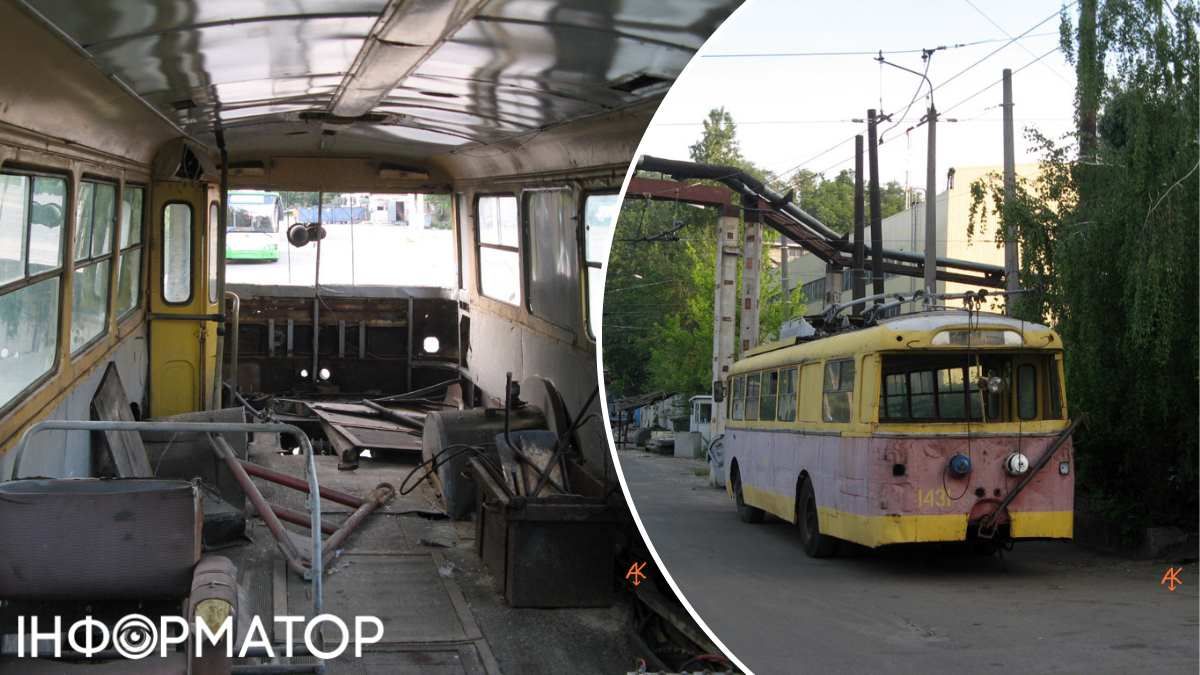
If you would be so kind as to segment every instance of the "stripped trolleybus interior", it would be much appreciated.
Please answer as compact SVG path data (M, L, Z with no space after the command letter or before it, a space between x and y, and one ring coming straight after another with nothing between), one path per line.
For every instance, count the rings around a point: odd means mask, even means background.
M666 91L701 44L739 4L733 0L678 3L487 0L337 0L213 2L197 0L2 0L0 12L0 170L0 670L16 672L322 672L569 672L577 662L614 673L641 659L665 671L715 651L657 574L634 588L617 572L648 556L623 501L598 414L595 350L596 303L621 186L637 143ZM63 639L61 658L20 632L36 616L43 627L89 615L108 626L133 612L217 623L236 617L232 661L174 646L150 665L132 663L110 648L88 659ZM362 654L276 653L301 641L272 616L378 617L383 632ZM255 617L266 624L266 644L247 638ZM324 623L317 632L336 645L339 631Z

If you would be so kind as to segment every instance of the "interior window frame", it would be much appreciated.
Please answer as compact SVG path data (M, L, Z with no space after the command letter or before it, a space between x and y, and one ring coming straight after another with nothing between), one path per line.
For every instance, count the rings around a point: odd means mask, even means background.
M195 229L196 225L195 210L193 204L187 200L175 199L163 203L160 210L162 227L162 237L161 235L162 251L159 291L161 299L164 305L172 307L180 307L189 305L195 300L196 280L194 272L195 254ZM166 252L167 242L165 234L166 219L165 214L172 205L183 205L188 208L189 218L188 247L188 287L189 293L186 299L182 301L170 301L167 297Z
M518 258L522 278L521 282L523 291L520 298L522 305L529 314L566 330L571 330L570 322L561 322L543 310L534 309L534 270L536 250L532 244L533 234L533 210L528 203L536 194L555 193L566 199L571 199L574 193L569 186L559 185L522 189L518 199L518 240L520 249L528 252L527 256L518 251ZM560 217L569 218L572 208L560 209Z
M75 219L71 242L72 294L76 285L75 277L81 270L98 265L105 261L109 261L109 268L106 277L105 314L102 330L74 348L70 347L71 331L74 323L76 307L72 303L72 312L68 326L67 343L72 358L77 357L108 335L114 309L114 299L113 274L118 257L120 218L123 193L119 180L99 175L84 174L79 181L79 187L73 196L78 196L84 194L83 183L89 183L94 186L103 185L111 186L113 190L113 223L108 232L109 244L107 253L94 255L95 227L97 190L93 188L90 193L91 197L90 222L87 232L88 236L87 256L77 259L74 255L75 237L80 230L81 225L78 221L79 204L73 212Z
M206 264L206 272L207 300L209 304L221 305L221 298L217 297L219 291L220 271L219 263L223 263L223 251L220 251L219 243L220 201L214 198L209 203L205 233L205 237Z
M594 196L616 196L618 204L618 218L620 210L621 195L620 190L604 189L598 189L583 192L579 204L577 234L580 262L583 304L583 319L586 336L593 342L597 342L597 336L592 329L591 284L591 269L603 270L608 261L594 262L588 257L587 242L587 225L586 216L588 199ZM601 312L597 325L602 327L602 307ZM614 222L613 229L615 234L616 223ZM611 258L611 245L609 253Z
M78 189L76 182L71 174L4 164L0 169L0 174L24 176L30 181L26 197L25 236L23 245L24 269L21 277L0 285L0 296L7 295L52 279L58 279L57 302L54 313L56 324L53 329L55 340L52 362L47 370L13 395L8 401L0 402L0 416L5 415L24 403L29 394L57 376L62 365L61 348L63 343L65 298L66 286L64 282L67 264L73 257L72 243L67 235L72 214L68 212ZM57 267L39 272L33 275L29 274L30 221L32 217L34 191L33 182L38 178L62 180L64 187L64 208L59 233L59 247Z
M140 308L145 294L145 289L143 283L143 273L146 262L145 250L146 230L146 215L148 200L148 189L146 185L139 183L125 183L122 187L120 195L121 208L118 218L118 229L115 246L118 259L116 274L116 284L114 291L120 291L120 266L123 262L127 254L135 250L140 251L138 263L138 268L134 273L138 281L138 291L134 295L134 302L132 306L117 313L117 323L121 322L128 318ZM125 194L131 190L139 190L142 195L141 209L139 214L138 241L124 247L120 247L121 235L120 222L125 210ZM114 292L113 303L114 310L120 310L116 306L117 298ZM132 217L129 222L132 228L133 222Z
M520 308L525 307L527 293L524 287L525 267L522 249L522 199L517 192L488 192L475 194L473 204L476 269L476 289L480 296L503 304ZM486 243L483 240L479 204L484 198L503 198L506 197L513 198L517 212L517 245L513 247L507 245ZM517 279L518 288L516 302L512 304L506 300L489 295L483 291L484 266L482 252L482 248L487 248L516 253L518 270Z

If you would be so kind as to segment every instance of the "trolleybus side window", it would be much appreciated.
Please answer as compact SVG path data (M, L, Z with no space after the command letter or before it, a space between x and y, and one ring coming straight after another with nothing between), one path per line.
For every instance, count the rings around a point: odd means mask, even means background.
M916 419L933 419L936 415L934 387L934 373L930 371L920 371L908 374L911 393L911 418Z
M778 421L796 421L797 406L796 385L797 368L793 367L780 371L779 380Z
M483 295L509 304L520 305L521 270L517 200L513 195L478 196L476 204L478 239L477 253L480 278L480 291Z
M119 319L140 304L141 292L142 228L144 189L126 185L122 195L122 202L118 267L118 281L116 303L116 312Z
M738 420L744 419L745 401L745 375L739 375L733 378L730 415L731 419Z
M106 332L109 306L110 270L112 255L112 241L116 223L116 185L91 181L81 181L76 210L76 235L74 245L74 278L72 282L72 303L70 333L70 350L74 354Z
M10 173L0 173L0 408L8 405L16 396L52 371L55 367L58 344L60 293L67 184L64 178Z
M1021 420L1030 420L1037 417L1037 398L1036 393L1037 385L1035 365L1030 364L1023 364L1018 369L1018 402L1018 413Z
M761 380L761 373L754 373L747 376L745 407L745 420L758 420Z
M937 370L937 379L938 401L939 416L944 418L961 419L966 416L964 389L964 375L962 367Z
M186 304L192 297L192 210L190 205L185 203L172 203L164 206L163 227L163 297L165 302L172 304Z
M903 373L887 374L884 379L882 411L885 418L906 418L911 416L908 407L908 373Z
M761 373L761 389L759 413L759 419L765 421L774 421L776 417L777 396L779 380L779 371L772 370Z
M1061 419L1063 415L1062 413L1061 390L1060 381L1058 375L1058 362L1053 358L1046 359L1046 364L1048 375L1048 388L1046 418L1051 419Z
M849 359L840 360L827 362L825 366L822 403L823 417L824 422L850 422L851 400L854 387L855 366L853 360Z

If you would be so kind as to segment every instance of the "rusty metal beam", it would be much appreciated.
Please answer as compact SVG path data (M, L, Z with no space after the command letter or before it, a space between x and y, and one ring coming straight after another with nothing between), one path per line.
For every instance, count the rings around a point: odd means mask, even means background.
M731 208L736 208L733 202L734 192L725 187L703 184L690 184L677 181L634 176L630 180L626 193L626 199L637 197L681 202L721 208L725 211Z

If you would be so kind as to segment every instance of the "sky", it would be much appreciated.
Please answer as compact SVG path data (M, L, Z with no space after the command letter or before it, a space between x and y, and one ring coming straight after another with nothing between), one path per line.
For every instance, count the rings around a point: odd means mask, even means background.
M924 125L906 133L926 113L929 88L919 76L876 62L875 53L882 48L886 60L919 72L926 67L918 50L988 40L984 43L936 51L927 70L940 116L936 134L938 191L945 189L946 170L953 166L1002 165L1001 70L1012 68L1017 163L1036 162L1023 133L1031 125L1055 139L1073 127L1074 69L1057 48L1061 2L1042 0L931 0L913 1L849 0L821 2L810 0L747 0L712 36L684 70L663 101L643 139L639 153L688 160L688 146L702 134L702 122L710 109L723 105L735 120L743 156L777 175L799 166L832 177L843 168L853 169L853 134L866 132L865 118L869 107L892 113L902 123L884 135L880 148L880 177L921 188L925 183L927 129ZM853 55L795 55L795 53L866 52ZM921 86L921 93L905 117L900 116ZM1028 35L1008 45L1009 39L1028 31Z

